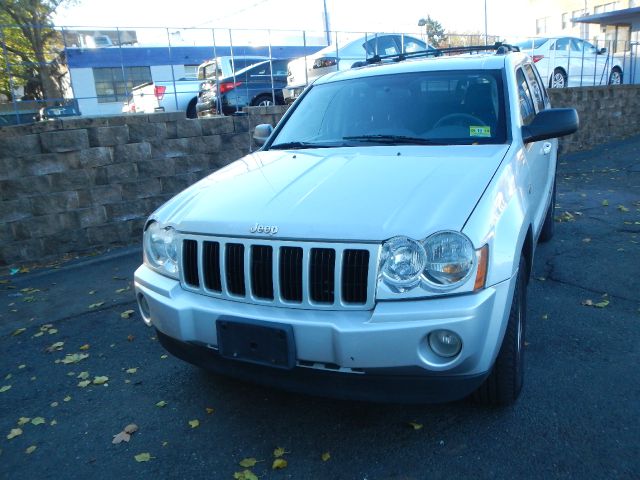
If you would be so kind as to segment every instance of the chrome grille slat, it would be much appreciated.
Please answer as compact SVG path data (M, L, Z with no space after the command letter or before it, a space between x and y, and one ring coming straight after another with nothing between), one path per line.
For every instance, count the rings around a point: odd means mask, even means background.
M181 285L186 289L210 296L247 303L307 309L344 310L361 310L373 308L375 300L375 283L380 246L376 244L348 244L336 242L312 242L250 238L233 238L199 235L181 234ZM194 266L193 249L195 252L197 267L194 274Z

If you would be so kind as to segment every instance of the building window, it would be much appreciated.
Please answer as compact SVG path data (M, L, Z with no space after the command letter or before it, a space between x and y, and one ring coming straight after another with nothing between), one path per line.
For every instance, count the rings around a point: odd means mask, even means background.
M184 65L185 78L192 79L197 79L198 71L198 65Z
M563 13L561 18L561 22L562 28L563 30L567 28L568 27L569 19L569 13Z
M547 32L547 21L548 17L537 19L536 20L536 34L543 34Z
M151 75L149 67L110 67L108 68L93 68L94 79L98 103L118 102L127 101L133 87L145 83L152 81Z
M619 2L610 2L604 4L598 5L594 7L594 13L597 14L613 11L617 9L617 3Z
M585 10L581 9L582 10L574 10L572 13L572 19L574 19L585 15ZM575 25L575 22L572 21L572 24Z

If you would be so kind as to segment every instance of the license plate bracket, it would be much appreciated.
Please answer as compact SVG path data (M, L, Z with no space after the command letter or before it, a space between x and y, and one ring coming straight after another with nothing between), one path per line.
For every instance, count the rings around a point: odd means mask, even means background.
M225 358L278 368L291 369L295 367L295 345L292 325L280 324L249 319L221 318L216 321L216 326L219 354Z

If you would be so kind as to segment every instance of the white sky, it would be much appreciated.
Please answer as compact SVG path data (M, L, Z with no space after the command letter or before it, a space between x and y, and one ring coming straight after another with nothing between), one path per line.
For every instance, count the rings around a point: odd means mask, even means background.
M231 1L205 0L81 0L77 5L59 11L55 19L56 25L83 27L195 27L245 29L302 30L323 31L323 0L237 0ZM327 0L331 30L372 32L377 31L419 33L418 20L429 15L441 23L447 32L456 33L484 32L484 0ZM487 0L488 33L507 38L534 35L535 21L525 13L529 2L525 0Z

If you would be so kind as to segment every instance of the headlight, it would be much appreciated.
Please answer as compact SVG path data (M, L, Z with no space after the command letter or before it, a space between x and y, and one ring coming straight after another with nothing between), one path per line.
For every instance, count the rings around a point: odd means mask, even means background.
M413 288L420 283L422 272L425 267L426 257L425 251L422 245L418 242L407 237L394 237L383 244L381 274L384 281L393 289L400 292Z
M463 234L452 231L442 231L427 238L423 243L426 254L426 260L424 270L424 279L428 287L439 289L450 289L460 285L466 281L474 269L474 264L476 256L471 241Z
M143 241L145 261L151 267L157 271L173 278L178 278L178 239L174 228L170 227L164 227L157 222L152 222L144 232Z

